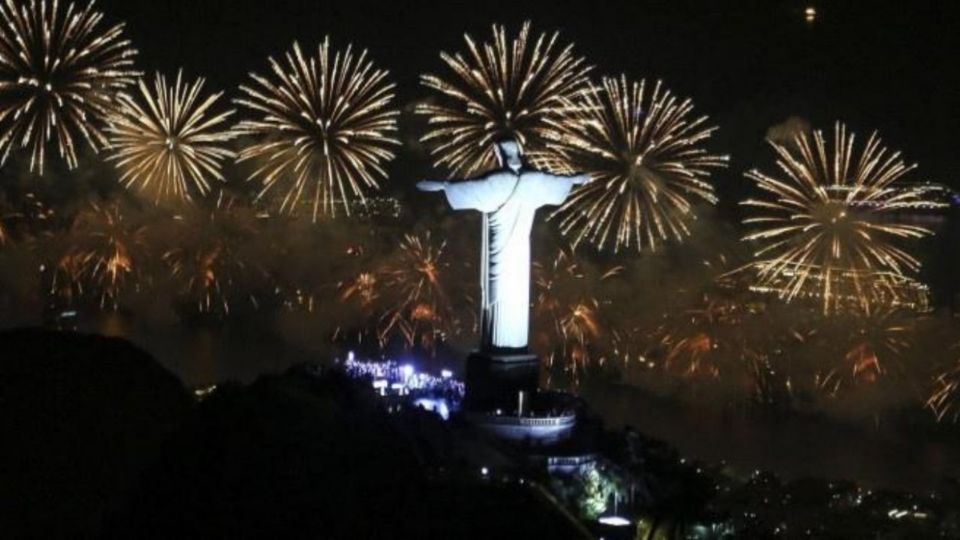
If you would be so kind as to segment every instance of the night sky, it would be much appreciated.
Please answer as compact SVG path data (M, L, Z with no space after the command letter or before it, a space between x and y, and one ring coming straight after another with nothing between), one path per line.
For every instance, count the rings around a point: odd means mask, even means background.
M699 111L712 116L721 129L713 141L714 149L733 154L732 168L717 179L723 199L739 198L742 170L773 161L762 140L768 127L794 115L808 119L814 127L829 128L835 119L846 120L858 133L878 128L888 144L922 166L915 179L930 179L960 187L951 167L960 97L956 88L959 10L954 2L729 2L557 1L549 2L487 1L403 2L287 0L102 0L98 3L111 21L126 20L130 37L141 52L139 64L144 71L185 69L190 74L207 76L213 86L232 92L251 70L265 72L267 56L284 53L295 39L312 48L329 33L339 46L349 42L369 49L374 61L392 72L404 104L428 95L417 83L419 73L443 71L438 52L462 50L464 32L486 40L491 22L504 23L515 29L526 19L532 19L536 30L560 30L596 68L595 75L624 73L633 77L661 78L678 94L693 97ZM804 7L815 6L819 15L813 25L804 21Z

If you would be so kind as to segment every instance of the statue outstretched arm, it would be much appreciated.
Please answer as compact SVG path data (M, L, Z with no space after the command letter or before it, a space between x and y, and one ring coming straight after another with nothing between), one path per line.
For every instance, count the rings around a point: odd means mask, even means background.
M490 212L498 208L509 195L516 183L515 179L508 182L497 181L497 175L450 181L434 181L430 180L418 182L416 186L419 190L429 192L444 192L448 202L454 210L477 210L483 212ZM514 179L513 175L509 175L509 179Z
M460 179L436 181L432 180L424 180L417 183L416 186L418 190L426 192L432 192L445 191L452 187L460 186L461 187L474 188L485 183L486 177L483 176L479 177L475 177Z
M540 172L539 180L539 188L538 193L540 198L539 203L540 206L554 206L562 204L566 200L574 186L578 186L586 184L590 182L591 178L588 174L568 175L558 175Z
M589 174L565 175L558 175L547 173L542 173L552 181L565 181L570 182L571 185L576 186L584 185L588 183L592 180Z
M416 184L417 189L421 191L428 192L436 192L445 190L448 183L445 181L434 181L424 180L426 181L421 181Z

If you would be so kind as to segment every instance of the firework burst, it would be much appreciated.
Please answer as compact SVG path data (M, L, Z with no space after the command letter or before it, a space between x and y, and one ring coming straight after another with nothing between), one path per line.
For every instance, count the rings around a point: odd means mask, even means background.
M92 202L72 217L67 234L62 238L47 231L41 235L42 243L50 253L52 264L44 264L41 268L42 273L49 271L49 293L52 300L66 306L76 306L83 298L95 293L99 296L99 307L117 309L120 296L123 292L140 288L143 276L141 268L149 254L147 228L129 217L120 204L113 202Z
M503 138L513 138L521 144L528 159L536 163L548 152L546 142L554 136L554 125L569 116L570 101L589 84L587 76L591 68L584 59L573 54L573 45L562 46L559 42L559 33L543 34L531 39L531 25L527 21L516 38L508 40L505 27L493 25L493 42L478 44L468 35L464 36L469 55L441 53L441 58L452 72L452 77L444 78L434 75L425 75L420 79L423 85L437 93L441 102L419 105L417 112L427 116L430 128L422 140L431 150L436 165L454 174L467 175L491 169L497 165L492 149L495 142Z
M235 155L225 144L235 135L224 125L234 111L211 112L223 93L213 94L203 97L204 78L185 84L179 71L172 87L163 75L157 73L151 90L142 78L138 83L139 97L122 94L118 96L118 111L112 115L107 129L110 139L111 159L122 172L121 182L125 187L151 193L155 201L171 198L190 199L192 191L202 196L210 192L212 180L223 181L222 163Z
M717 378L721 375L722 355L732 352L726 349L731 347L753 355L738 338L730 339L729 330L740 326L742 322L737 305L707 298L703 305L686 310L679 318L685 323L676 327L669 326L664 328L661 344L666 347L667 353L664 362L664 368L683 377L696 378L700 377Z
M829 350L830 344L841 343L845 345L839 354L839 362L833 354L819 355L827 362L827 366L815 374L815 381L818 389L834 397L854 387L875 384L892 370L900 367L899 363L905 352L911 347L914 319L904 310L892 307L884 307L875 311L850 317L844 320L826 322L837 323L838 335L830 334L824 337Z
M115 309L119 295L125 287L139 287L141 274L140 266L148 251L147 228L128 219L118 204L92 204L90 208L78 215L74 229L75 241L74 247L67 257L81 264L82 278L91 282L100 292L101 307L111 304Z
M782 299L793 300L809 281L818 281L824 312L836 310L844 296L837 291L851 290L864 308L869 303L868 284L861 282L861 276L874 276L882 281L884 272L894 277L917 271L921 264L901 244L931 234L927 228L902 222L896 212L924 202L919 191L898 189L898 181L915 167L906 165L898 152L889 151L874 132L857 156L854 135L839 121L835 126L833 142L829 145L821 131L815 131L811 137L804 133L797 135L791 144L770 143L777 155L780 175L772 176L753 169L745 174L765 195L760 198L741 203L757 212L743 222L755 229L744 238L760 245L755 254L761 285L786 281L779 293Z
M247 261L246 252L257 235L254 219L247 208L238 208L233 199L221 192L212 208L195 208L177 217L179 227L175 235L175 246L167 250L162 257L170 268L171 276L179 288L182 296L195 304L200 313L230 314L234 299L240 296L247 296L253 305L257 305L256 297L248 288L244 293L246 278L259 267Z
M382 277L383 291L391 297L387 301L390 306L381 317L378 331L381 343L386 343L392 334L399 333L407 347L418 345L429 350L435 350L437 343L459 328L459 320L450 303L445 278L450 266L444 255L446 242L435 243L430 234L421 235L406 235L400 246L398 256L384 269ZM361 302L366 294L372 301L377 279L361 277L355 290Z
M785 350L797 350L808 338L805 319L783 306L754 302L740 290L732 290L723 287L706 289L686 308L670 314L645 339L651 343L639 366L649 369L658 368L669 376L693 385L702 390L727 392L736 402L787 403L798 375L805 382L804 373L797 372L789 356L783 354Z
M71 250L59 257L51 268L45 265L41 267L41 272L50 271L49 286L49 294L52 300L64 306L75 306L83 296L86 290L84 280L85 272L89 265L89 261L83 253Z
M707 117L692 117L693 105L691 100L677 98L659 82L648 86L647 82L632 83L622 78L604 78L601 85L593 87L578 99L573 119L556 123L557 130L562 133L560 141L551 145L559 149L564 164L569 169L590 174L594 181L579 188L550 218L558 219L561 231L570 238L574 246L585 240L602 249L610 247L615 251L632 247L641 250L646 246L655 250L665 239L681 240L690 234L689 224L695 218L694 209L696 202L715 203L717 199L709 179L710 171L727 166L729 157L710 153L702 146L717 128L707 125Z
M674 317L655 332L659 342L657 348L663 351L662 363L664 371L690 381L723 380L734 385L738 392L743 388L752 399L767 400L772 393L774 372L769 352L773 344L760 333L755 332L759 317L738 300L705 294L701 301Z
M535 343L543 352L551 365L558 359L562 360L575 374L594 360L604 360L596 354L601 344L610 336L600 319L604 305L593 289L598 283L617 275L622 270L619 266L599 276L592 276L590 270L579 263L566 250L560 250L549 264L535 263L533 269L533 279L536 292L533 313L536 324Z
M72 225L72 219L59 213L42 198L31 192L19 194L14 200L9 200L0 193L0 246L22 243L30 245L43 238L50 235L52 231L70 229Z
M237 127L238 134L249 136L255 141L241 150L238 161L257 161L251 178L262 181L261 198L275 188L281 190L280 212L293 212L303 199L310 198L314 220L319 214L334 215L338 205L349 215L351 199L364 199L364 191L379 188L379 180L386 177L385 164L394 157L393 148L398 145L397 122L399 111L393 107L395 85L387 80L388 72L375 68L364 50L357 56L349 45L345 51L333 51L328 37L319 47L317 57L306 57L297 43L285 57L285 65L270 58L273 79L251 73L253 84L239 87L243 96L235 101L259 118L252 120L244 120Z
M378 286L379 281L376 273L372 272L361 272L354 278L341 286L340 302L355 302L362 308L371 308L380 297Z
M63 10L59 0L30 0L23 2L4 0L0 5L0 18L4 23L0 28L0 163L5 162L14 147L31 147L31 169L43 174L46 145L55 138L62 159L72 168L77 166L77 143L85 140L95 151L106 146L107 141L102 129L117 93L133 83L138 75L133 68L135 51L124 37L124 25L120 24L101 30L102 13L94 10L92 1L83 9L71 3Z

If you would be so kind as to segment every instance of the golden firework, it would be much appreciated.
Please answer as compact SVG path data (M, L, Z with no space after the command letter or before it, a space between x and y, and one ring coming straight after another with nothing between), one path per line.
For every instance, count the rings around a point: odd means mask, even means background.
M130 221L118 204L93 204L77 216L73 232L73 247L66 257L70 259L60 266L68 269L78 263L81 270L80 279L88 280L99 290L101 307L111 304L116 309L119 293L127 286L139 287L140 279L140 265L147 254L147 226Z
M85 272L89 265L89 261L84 254L71 250L58 258L50 269L51 271L49 294L55 299L62 302L64 306L74 306L85 293L84 278ZM47 266L41 266L41 273L46 270Z
M122 94L118 96L118 111L112 116L108 129L111 154L108 159L114 161L122 173L120 181L125 187L151 193L156 202L167 198L190 199L192 191L202 196L210 192L212 180L223 181L222 168L223 161L234 156L234 152L224 145L235 136L224 124L234 111L211 112L223 92L203 97L204 78L200 78L191 83L184 83L181 70L172 86L168 84L166 77L157 73L151 90L143 79L139 80L139 97Z
M935 387L925 405L934 413L938 422L949 420L953 422L960 420L960 361L937 375L934 381Z
M374 305L374 303L380 296L378 289L378 278L376 273L372 272L361 272L354 278L341 286L340 302L345 302L352 301L358 303L363 308L368 308Z
M429 131L421 139L430 149L436 165L454 174L468 175L491 169L497 165L492 149L495 142L504 138L513 138L519 142L527 157L536 163L548 152L546 142L554 136L554 125L569 116L571 100L588 85L587 75L591 69L583 58L575 55L572 44L564 46L560 45L558 33L540 35L531 40L531 23L525 22L516 38L508 40L505 27L493 25L493 42L478 44L468 35L464 35L469 55L441 53L441 58L452 72L452 77L445 78L435 75L423 75L420 80L424 86L437 92L440 102L420 104L416 112L428 116Z
M257 161L251 178L262 181L261 198L275 188L282 190L280 212L293 212L304 197L310 197L314 221L320 213L334 215L338 205L349 215L351 198L364 199L364 191L379 188L379 180L386 177L385 164L394 157L393 148L398 145L397 130L398 111L393 105L395 84L388 82L388 72L376 68L364 51L357 56L350 45L343 51L333 51L328 37L319 47L316 57L306 57L297 42L285 56L285 65L270 57L273 78L250 74L254 84L240 86L243 97L235 101L259 118L241 121L236 131L254 140L239 153L239 161Z
M42 235L53 264L41 265L41 272L49 271L49 293L54 299L67 305L74 305L90 293L98 293L101 307L117 307L120 294L126 289L139 287L142 277L140 268L147 256L147 230L145 226L130 219L117 202L92 202L81 210L69 221L67 235L58 236L47 233Z
M679 316L680 324L665 326L660 343L668 349L664 361L664 367L667 371L691 378L701 377L716 378L721 375L724 355L756 356L756 352L748 347L737 333L731 334L730 330L740 329L743 322L738 305L728 302L723 302L707 297L702 304L687 310Z
M760 285L784 281L780 297L790 301L800 294L811 279L819 280L824 313L837 309L842 298L838 290L852 290L862 304L868 303L867 286L860 278L866 274L883 280L884 272L895 277L917 271L921 263L900 244L931 234L927 228L905 222L896 212L922 203L922 191L899 189L899 180L915 167L904 164L900 154L886 149L875 132L858 153L854 137L842 123L836 122L832 144L828 144L821 131L815 131L811 137L801 131L790 144L770 143L778 157L779 176L769 175L754 169L745 174L763 193L763 197L744 201L743 205L757 212L743 222L755 229L743 238L759 245L756 255Z
M733 392L728 396L739 402L777 403L789 398L797 381L807 381L810 372L798 372L796 363L784 351L799 351L810 337L807 327L811 314L803 311L798 313L787 305L758 303L742 290L728 288L726 284L702 290L690 305L664 315L663 320L645 339L650 343L638 366L650 369L659 367L668 376L708 391Z
M911 314L900 308L884 306L874 311L854 314L848 317L825 322L836 324L837 334L829 333L823 337L824 345L829 349L839 344L843 347L839 352L839 358L831 354L817 354L821 359L826 361L826 366L814 375L817 388L836 398L841 392L858 386L874 384L896 367L911 344L915 320Z
M772 369L769 349L775 348L768 335L756 331L759 321L765 319L765 315L753 311L740 299L704 294L701 300L671 319L655 332L663 352L663 367L665 371L692 380L725 378L729 381L743 382L748 394L757 399L764 399L767 393Z
M421 235L406 235L401 244L397 257L389 263L382 273L383 290L389 306L381 317L378 331L381 343L386 343L392 334L399 333L407 347L418 345L429 350L434 350L439 342L459 327L459 322L451 304L444 278L450 266L444 255L446 242L435 243L429 233ZM364 294L370 294L370 289L358 288L356 292L362 300ZM376 281L365 280L360 283L366 287L376 286Z
M250 209L235 207L235 200L221 192L212 208L188 208L184 214L177 216L178 229L175 234L174 246L164 252L162 258L167 264L181 296L194 303L200 313L214 313L220 315L229 315L232 308L232 300L244 294L245 281L249 274L258 269L256 263L248 262L246 251L257 236L254 218L250 214ZM248 288L245 295L256 305L256 298Z
M4 163L14 147L31 147L31 169L43 174L46 145L55 138L60 156L71 169L77 166L77 142L85 140L95 151L108 145L101 126L110 111L117 93L133 83L138 75L133 68L135 51L124 37L124 25L120 23L101 31L102 14L94 10L92 1L82 9L71 3L63 10L59 0L30 0L23 2L4 0L0 7L0 79L0 164Z
M830 269L829 273L823 272L819 266L807 265L798 268L808 274L803 287L794 294L793 299L819 303L823 301L824 287L824 280L829 276L833 283L829 290L832 311L851 310L867 314L872 306L881 307L901 307L920 312L930 311L930 287L915 279L905 275L887 272ZM784 271L779 275L759 283L754 282L748 285L749 290L763 294L782 295L796 275L796 270L791 269ZM741 274L753 281L756 272L764 267L764 263L753 263L738 269L728 275Z
M595 360L603 361L596 353L610 336L600 319L603 305L595 290L602 281L615 276L623 269L616 267L599 276L592 274L592 268L585 268L567 251L561 249L549 264L533 263L533 280L536 292L533 307L533 314L535 325L534 345L543 352L551 366L558 358L575 373Z
M574 117L555 123L562 136L553 146L562 152L562 161L568 169L590 174L593 181L577 189L550 218L558 219L561 231L570 238L574 246L585 240L602 249L610 247L615 251L633 246L639 251L646 246L654 250L665 240L681 240L690 234L689 223L695 219L694 206L698 201L713 204L717 201L709 176L712 170L727 166L728 157L709 153L702 145L717 128L707 125L707 116L692 117L693 105L691 100L677 98L659 82L648 86L645 80L630 83L625 77L604 78L601 85L593 87L578 99Z

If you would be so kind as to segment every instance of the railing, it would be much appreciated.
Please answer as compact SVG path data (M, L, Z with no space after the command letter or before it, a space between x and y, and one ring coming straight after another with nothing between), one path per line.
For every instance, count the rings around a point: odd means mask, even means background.
M596 454L587 454L589 455L575 456L550 456L546 457L548 466L562 467L563 466L578 466L589 463L595 462L597 458Z
M571 413L562 416L554 417L529 417L507 416L484 414L478 414L472 415L474 419L489 424L518 425L536 427L546 427L563 426L575 423L576 415Z

